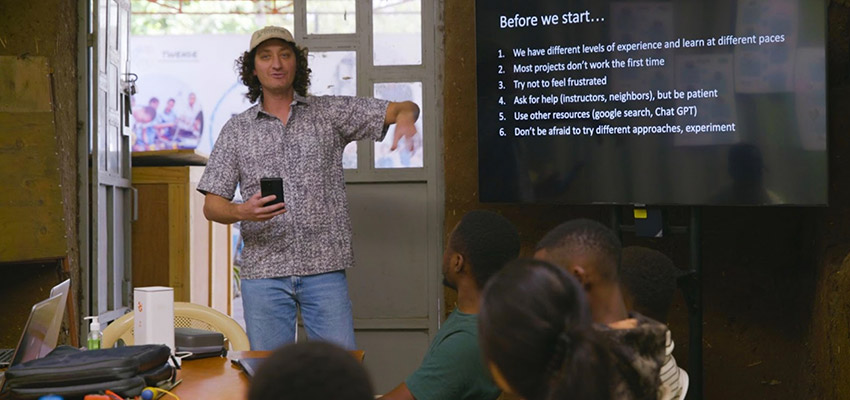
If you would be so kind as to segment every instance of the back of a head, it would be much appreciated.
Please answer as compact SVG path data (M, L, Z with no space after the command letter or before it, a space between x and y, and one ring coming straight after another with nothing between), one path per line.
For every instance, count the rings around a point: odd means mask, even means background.
M631 301L634 310L655 320L666 323L669 310L676 287L676 276L678 271L671 259L659 251L639 246L630 246L623 249L622 254L622 263L620 271L620 282L627 296Z
M513 392L528 400L565 398L578 399L609 399L613 388L611 356L605 347L598 342L591 324L590 312L581 286L567 271L544 261L521 259L508 264L503 271L493 277L484 290L479 318L479 340L484 357L495 366Z
M366 400L374 398L374 392L367 373L363 366L353 356L343 349L335 345L323 342L301 342L284 346L277 350L262 364L252 380L248 400L322 400L326 399L349 400Z
M586 268L590 267L595 268L601 278L616 282L620 262L621 242L613 231L600 223L589 219L576 219L565 222L549 231L538 243L536 251L544 250L546 254L545 260L565 268L570 268L580 259L591 260L593 265L582 265Z
M491 276L497 272L508 262L518 257L520 248L520 239L516 228L508 219L494 212L482 210L474 210L465 214L453 232L449 245L456 251L462 254L472 266L472 270L477 286L482 289Z

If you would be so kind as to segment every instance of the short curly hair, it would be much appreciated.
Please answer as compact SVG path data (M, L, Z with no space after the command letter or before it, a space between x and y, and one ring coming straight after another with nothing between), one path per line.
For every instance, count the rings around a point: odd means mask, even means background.
M253 104L262 96L262 87L258 77L254 74L255 64L255 58L257 47L253 49L245 52L235 60L235 68L243 84L248 87L248 91L245 95L248 100ZM312 71L308 66L308 62L307 58L308 50L306 47L300 47L293 43L286 42L292 49L296 57L296 74L293 83L293 88L298 95L307 96L307 91L310 85L310 76Z
M638 246L630 246L622 249L622 257L620 279L625 294L631 298L634 310L660 322L666 323L669 312L677 286L676 280L679 270L670 258L660 251Z
M499 271L506 263L518 257L520 250L520 239L516 227L506 218L492 211L478 210L473 210L464 215L450 237L449 246L452 250L464 255L472 266L472 273L478 287L481 290L493 274Z
M536 251L546 250L550 257L549 261L566 268L570 268L573 264L574 257L579 254L586 254L596 256L598 261L594 267L601 277L609 281L618 281L618 277L621 259L621 243L615 232L596 221L588 219L576 219L565 222L549 231L537 244Z
M326 399L345 400L372 400L374 390L365 367L345 350L333 344L319 341L308 341L288 344L276 350L260 364L251 383L248 396L248 400L322 400Z

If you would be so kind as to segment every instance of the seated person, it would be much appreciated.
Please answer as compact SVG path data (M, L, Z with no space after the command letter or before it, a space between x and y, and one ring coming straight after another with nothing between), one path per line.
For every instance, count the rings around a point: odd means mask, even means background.
M157 114L153 127L155 129L158 142L164 142L164 146L170 148L170 142L173 140L174 132L176 128L176 121L177 117L174 111L175 100L171 97L167 102L163 112Z
M535 254L536 259L544 260L564 268L574 276L585 290L596 330L630 353L631 365L641 377L640 393L650 390L657 392L658 398L671 391L661 386L660 372L665 358L665 342L667 326L638 313L627 311L620 286L619 273L621 254L621 244L614 232L598 222L585 219L578 219L563 223L546 234L539 242Z
M654 389L647 392L641 385L641 378L629 364L629 356L617 344L611 343L594 329L586 296L579 283L566 271L545 261L521 259L511 263L491 280L483 291L479 322L479 333L482 352L497 383L505 392L516 394L527 400L570 399L585 400L634 399L655 399Z
M391 400L457 400L470 399L490 400L498 398L500 390L492 381L482 361L478 344L477 316L479 308L480 292L490 277L502 268L504 264L518 256L520 245L517 229L506 219L495 213L487 211L472 211L463 216L450 235L443 257L442 271L445 285L457 291L457 307L446 320L431 344L420 367L402 383L381 398Z
M669 311L676 288L676 281L679 271L674 265L671 259L659 251L639 246L630 246L622 249L621 287L627 309L635 311L667 325ZM669 387L669 392L662 396L661 400L677 400L683 397L682 389L684 385L680 382L687 379L686 374L677 365L672 353L675 346L668 329L666 336L665 361L661 369L662 387Z
M295 343L283 346L277 350L261 364L252 380L248 400L324 400L328 399L347 400L372 400L374 392L365 368L347 351L333 344L318 341Z

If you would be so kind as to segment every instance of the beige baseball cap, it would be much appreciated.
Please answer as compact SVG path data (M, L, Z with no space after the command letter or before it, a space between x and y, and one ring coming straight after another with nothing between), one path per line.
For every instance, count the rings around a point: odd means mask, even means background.
M249 52L251 51L264 41L275 38L283 40L294 44L295 42L291 32L282 27L274 26L267 26L254 32L251 37Z

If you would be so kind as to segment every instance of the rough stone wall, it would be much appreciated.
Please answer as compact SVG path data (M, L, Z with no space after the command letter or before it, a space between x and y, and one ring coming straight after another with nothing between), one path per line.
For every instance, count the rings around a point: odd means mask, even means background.
M72 285L79 290L79 252L77 238L78 215L77 190L77 50L77 0L42 0L34 1L0 0L0 56L46 56L53 73L53 89L56 135L58 155L44 155L59 157L61 178L68 260L73 280ZM28 272L20 271L28 266L0 266L0 280L35 279L40 283L34 286L50 288L58 279L53 269L46 269L40 278L32 278L32 272L41 268L34 268ZM12 326L22 326L31 305L43 299L48 293L18 288L19 295L9 292L2 294L1 299L12 298L24 308L23 321ZM16 328L17 334L8 333L12 336L13 343L9 344L5 333L0 338L0 347L14 347L21 328ZM0 326L5 326L6 318L21 313L6 309L0 316ZM0 190L13 190L17 189L0 182Z
M847 154L850 147L850 58L850 0L835 0L830 2L828 19L829 27L829 95L830 197L830 207L819 211L817 218L816 250L810 262L818 267L808 340L804 342L810 355L803 372L810 377L806 392L816 399L850 399L850 313L850 174Z

